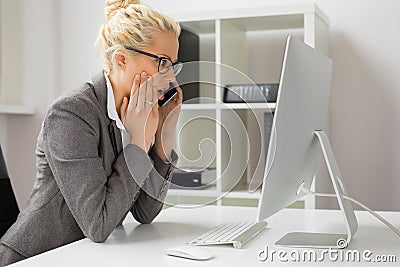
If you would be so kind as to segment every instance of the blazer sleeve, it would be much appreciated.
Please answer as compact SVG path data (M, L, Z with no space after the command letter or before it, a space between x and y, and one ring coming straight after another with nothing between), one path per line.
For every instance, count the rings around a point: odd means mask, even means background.
M163 206L165 197L166 197L170 182L172 177L173 171L178 159L176 152L172 150L170 163L166 163L157 155L153 149L150 148L149 155L153 162L154 168L150 171L149 178L145 182L132 207L131 212L134 217L138 222L146 224L151 223L161 210Z
M75 104L80 101L67 101L60 103L56 103L49 111L43 125L43 132L45 140L45 153L56 181L71 212L85 236L96 242L104 242L117 225L130 209L135 196L140 190L153 167L152 162L147 153L137 146L131 144L126 147L124 153L119 154L113 166L113 171L110 177L107 176L98 152L98 148L100 131L95 130L100 124L96 108L88 103Z

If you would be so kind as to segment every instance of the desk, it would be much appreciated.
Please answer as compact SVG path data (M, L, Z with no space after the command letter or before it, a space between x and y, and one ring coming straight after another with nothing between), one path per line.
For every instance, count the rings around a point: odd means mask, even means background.
M185 209L179 208L170 208L161 212L152 224L144 225L137 224L129 214L124 221L124 225L114 230L105 243L95 243L87 239L81 240L15 264L14 266L69 266L108 266L171 266L175 267L184 266L239 266L243 267L252 266L272 266L285 264L276 259L272 262L268 260L263 262L258 259L258 252L268 245L269 249L283 250L273 245L275 241L289 231L321 231L344 232L344 227L340 213L335 210L316 210L286 209L281 211L268 219L268 230L263 232L240 250L227 246L218 246L208 247L214 255L213 259L201 262L167 256L162 252L166 248L182 245L208 230L212 227L225 222L251 220L255 218L257 209L245 207L207 206L200 208ZM398 263L386 263L386 266L397 266L400 261L400 239L388 228L369 214L363 211L357 211L356 215L359 222L359 230L348 248L352 250L371 250L374 254L395 255ZM380 214L386 218L396 226L400 227L400 212L381 212ZM343 262L331 262L328 257L323 263L333 265L344 265ZM346 266L361 265L366 262L356 263L346 263ZM297 266L305 266L310 263L291 263ZM377 265L369 262L367 266ZM289 252L293 249L283 249Z

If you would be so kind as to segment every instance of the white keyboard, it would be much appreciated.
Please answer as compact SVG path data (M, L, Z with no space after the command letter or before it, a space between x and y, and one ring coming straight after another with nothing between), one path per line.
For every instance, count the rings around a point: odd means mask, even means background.
M266 228L267 222L262 221L260 222L251 222L233 223L223 224L216 227L205 233L193 240L187 243L194 245L209 245L228 244L232 244L236 248L240 248Z

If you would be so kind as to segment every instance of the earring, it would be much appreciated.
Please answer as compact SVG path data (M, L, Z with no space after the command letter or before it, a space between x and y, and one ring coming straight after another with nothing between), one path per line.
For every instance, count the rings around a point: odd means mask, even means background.
M124 65L120 63L116 64L122 69L124 69Z

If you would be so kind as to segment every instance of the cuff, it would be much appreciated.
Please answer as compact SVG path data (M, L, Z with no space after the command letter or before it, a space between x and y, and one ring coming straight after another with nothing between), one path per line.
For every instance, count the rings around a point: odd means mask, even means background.
M154 163L154 167L161 176L166 178L167 180L171 180L174 168L178 160L178 156L174 150L171 151L170 162L167 163L162 160L157 154L152 147L149 152L149 157L152 159Z

